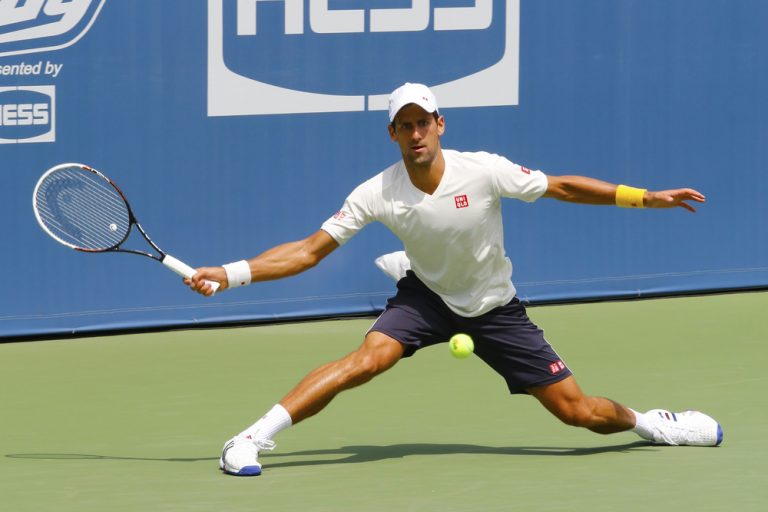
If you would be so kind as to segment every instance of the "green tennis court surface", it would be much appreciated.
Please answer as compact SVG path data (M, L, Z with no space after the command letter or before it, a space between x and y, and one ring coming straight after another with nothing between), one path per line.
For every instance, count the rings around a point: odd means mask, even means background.
M323 413L278 435L278 449L263 455L264 475L252 479L221 475L217 465L222 442L252 423L308 371L355 348L372 320L329 321L247 328L187 331L0 345L0 509L11 511L359 511L626 511L671 510L740 512L766 510L768 458L765 366L768 361L768 293L751 293L702 297L530 308L529 313L566 361L587 393L611 397L635 408L701 409L721 421L726 438L720 448L656 447L643 443L633 433L601 436L559 424L530 397L508 395L503 381L474 357L461 361L451 358L446 345L430 348L366 385L338 397Z

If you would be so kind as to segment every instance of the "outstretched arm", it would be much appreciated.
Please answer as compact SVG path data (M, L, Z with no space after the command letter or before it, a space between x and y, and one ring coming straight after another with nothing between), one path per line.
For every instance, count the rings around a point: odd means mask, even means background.
M617 205L617 185L591 178L580 176L548 176L548 188L543 196L569 202L599 205ZM642 204L637 204L636 207L665 208L681 207L693 212L697 210L688 202L698 202L702 204L705 200L705 196L696 190L688 188L659 191L645 191L642 197Z
M340 245L325 231L319 230L305 239L279 245L247 261L250 271L250 282L273 280L298 274L313 267ZM204 295L209 296L214 294L209 285L205 284L205 280L219 282L222 290L228 288L228 280L224 267L204 267L197 269L197 273L190 279L184 280L192 289Z

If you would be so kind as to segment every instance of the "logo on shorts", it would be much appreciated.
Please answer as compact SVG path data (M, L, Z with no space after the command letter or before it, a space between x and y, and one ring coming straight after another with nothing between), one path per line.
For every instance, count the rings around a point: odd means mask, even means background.
M561 361L559 360L549 365L550 372L554 375L558 374L560 372L566 368L565 364Z
M468 199L466 195L460 195L454 197L456 206L456 208L465 208L469 206Z

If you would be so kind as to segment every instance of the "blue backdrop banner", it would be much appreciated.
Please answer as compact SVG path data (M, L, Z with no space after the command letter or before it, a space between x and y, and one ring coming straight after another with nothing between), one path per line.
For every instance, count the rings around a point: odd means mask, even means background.
M427 83L434 91L446 120L445 148L500 153L514 162L552 174L579 174L651 189L694 187L708 196L698 213L582 206L545 200L530 204L509 200L504 204L505 238L520 298L534 302L623 297L767 286L764 188L768 134L767 2L756 0L579 0L208 0L204 1L14 0L0 2L0 144L3 289L0 314L0 337L374 313L394 291L394 283L374 266L376 256L401 249L399 241L381 225L372 225L309 272L291 278L228 291L208 299L189 292L175 275L149 259L119 254L82 254L56 244L38 227L31 206L32 190L44 170L63 162L82 162L103 171L123 188L143 226L162 248L194 266L217 265L253 256L275 245L308 236L339 209L348 192L398 159L400 153L387 134L387 94L404 81Z

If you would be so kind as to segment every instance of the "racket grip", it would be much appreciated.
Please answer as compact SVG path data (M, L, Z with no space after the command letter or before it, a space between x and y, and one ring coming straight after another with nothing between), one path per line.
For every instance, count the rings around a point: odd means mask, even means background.
M170 255L165 255L162 262L165 266L177 274L183 277L190 278L190 279L196 274L196 270L178 259ZM214 294L220 286L219 282L205 280L212 287Z

